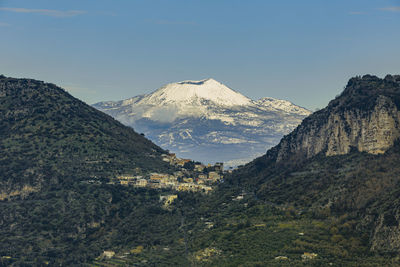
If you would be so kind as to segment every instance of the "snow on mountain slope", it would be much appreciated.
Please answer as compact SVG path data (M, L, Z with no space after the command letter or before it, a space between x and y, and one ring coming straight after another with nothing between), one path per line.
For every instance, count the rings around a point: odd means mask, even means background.
M227 106L243 105L247 105L251 103L250 99L236 92L213 79L206 79L199 81L185 81L166 85L155 92L143 98L138 104L176 104L180 105L185 104L202 104L202 100L206 100L214 102L215 104Z
M285 100L279 100L267 97L256 101L250 99L211 78L198 81L186 81L168 84L150 94L137 96L129 99L115 102L101 102L94 105L94 107L111 115L125 124L133 127L137 131L145 133L147 137L159 145L176 153L180 156L206 162L222 161L227 162L245 162L263 154L270 147L278 143L282 136L295 128L310 112Z
M283 111L289 113L294 113L306 116L310 114L310 111L304 108L298 106L288 101L284 100L275 99L270 97L264 97L255 102L260 106L264 107L269 110Z

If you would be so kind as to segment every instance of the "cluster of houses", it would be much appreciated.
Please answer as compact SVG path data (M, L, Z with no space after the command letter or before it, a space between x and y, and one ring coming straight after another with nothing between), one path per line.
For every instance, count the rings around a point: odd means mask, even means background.
M217 163L213 165L210 164L206 165L200 163L196 163L190 160L177 158L175 154L163 154L162 156L164 161L168 162L178 170L172 174L156 173L152 173L144 176L140 175L122 175L115 178L112 182L127 186L144 187L158 189L170 189L178 191L187 191L208 193L213 189L212 185L222 180L223 178L223 163Z

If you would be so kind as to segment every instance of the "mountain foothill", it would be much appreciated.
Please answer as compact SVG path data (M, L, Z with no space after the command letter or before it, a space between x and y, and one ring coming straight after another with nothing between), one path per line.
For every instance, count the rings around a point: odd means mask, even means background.
M398 266L400 246L400 141L400 75L388 75L384 78L367 75L350 78L343 92L322 109L313 113L287 102L268 99L257 101L251 100L213 80L189 81L167 85L154 93L118 102L106 102L94 106L114 116L107 115L77 99L55 85L30 79L19 79L0 76L0 258L0 266L171 266L340 266ZM163 120L155 107L160 100L176 115L174 120L183 120L178 102L187 108L194 104L208 116L195 119L203 122L218 121L221 130L212 137L218 140L235 140L231 130L222 125L240 125L239 113L255 116L254 123L264 124L266 114L270 114L272 120L285 129L276 145L246 164L225 175L210 193L141 188L112 184L108 178L124 174L171 173L178 171L162 159L169 153L164 146L159 147L161 130L154 135L154 143L125 124L130 121L153 120L145 127L154 129L157 120ZM126 121L117 122L120 113L125 114ZM187 137L196 131L202 129L188 128ZM286 117L289 121L287 129L281 125ZM166 209L165 199L170 201ZM182 94L183 87L189 90ZM206 99L212 93L213 99Z

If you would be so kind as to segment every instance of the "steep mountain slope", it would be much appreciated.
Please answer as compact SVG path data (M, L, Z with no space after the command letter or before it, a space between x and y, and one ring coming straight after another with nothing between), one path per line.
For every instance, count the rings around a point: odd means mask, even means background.
M400 123L400 100L398 76L389 76L382 80L373 76L364 76L363 79L355 78L351 79L341 96L330 102L327 108L315 113L309 117L292 133L283 139L279 146L274 150L276 159L278 161L286 160L295 154L301 157L309 158L321 152L328 156L333 155L347 154L353 146L358 151L363 151L374 154L378 154L383 153L391 147L400 136L400 131L399 127Z
M187 81L169 84L152 93L117 102L103 102L92 105L98 109L107 113L127 125L131 126L136 130L143 133L157 144L172 151L177 152L179 156L206 162L224 161L231 165L237 165L247 162L256 157L265 153L266 149L277 143L282 136L290 131L299 124L304 117L310 114L310 112L287 101L270 98L265 98L255 101L248 98L212 79L197 81Z
M150 232L158 233L160 225L173 228L179 226L179 217L175 220L166 216L159 203L159 193L107 184L109 179L119 174L138 174L157 171L170 172L169 165L162 161L161 156L165 151L124 125L73 97L57 86L35 80L0 77L0 259L0 266L81 266L98 256L112 244L122 243L126 245L145 239L145 243L156 242L153 235L143 234L139 226L144 222ZM164 235L156 235L158 239ZM114 230L122 229L119 233Z
M132 131L74 98L55 86L31 80L20 80L2 77L0 93L2 117L2 136L5 140L1 147L7 153L2 155L1 167L8 175L1 175L2 187L17 188L0 201L0 266L164 266L398 266L400 262L397 257L398 245L400 146L397 142L382 154L362 152L352 149L346 154L327 156L323 151L314 156L290 157L277 161L279 144L266 155L241 168L219 185L215 192L205 195L188 192L174 192L109 184L102 179L119 172L135 172L138 165L143 172L156 169L168 171L159 161L161 150ZM398 77L388 77L384 80L368 76L355 80L363 89L374 79L379 87L371 86L369 99L379 99L377 88L385 88L386 95L396 104L398 92ZM178 198L166 210L160 202L160 195L178 194ZM82 154L88 157L113 158L102 163L81 161ZM354 100L342 107L346 110L359 109L354 104L360 96L353 95ZM72 140L59 148L62 152L54 155L54 144L63 140ZM113 258L99 257L104 250L117 253ZM35 192L29 194L30 186L34 187L38 175L42 174ZM143 147L133 144L131 140L148 143ZM96 130L102 133L92 139L90 134ZM119 134L115 136L107 131L108 127ZM25 170L26 166L31 166L33 171ZM18 188L26 184L25 191ZM121 136L123 143L115 140Z
M181 229L184 236L186 258L195 266L399 266L400 261L398 257L400 238L399 232L400 210L399 200L400 192L400 143L396 137L399 128L397 123L400 89L400 76L387 76L384 80L368 75L352 79L341 96L332 101L326 108L306 118L298 128L283 138L280 144L269 150L267 154L238 169L221 183L215 193L206 197L181 195L171 208L183 215ZM157 265L154 255L175 260L174 247L168 247L167 252L160 249L147 248L142 255L129 255L124 261L133 265L144 256L149 263ZM340 150L330 144L341 143ZM332 118L337 119L337 124L332 122ZM384 135L378 127L385 129Z
M387 76L383 79L373 76L367 75L351 79L342 94L330 102L328 106L305 119L292 133L284 137L278 145L268 151L267 154L255 160L236 172L227 182L256 193L259 198L278 204L293 205L300 209L324 214L324 216L346 216L343 223L348 222L353 225L351 230L362 232L369 237L370 249L391 253L400 251L400 236L399 232L400 208L398 202L400 179L400 146L399 142L400 132L400 76Z
M124 173L136 173L160 170L167 170L168 166L162 161L160 156L164 151L131 129L119 123L109 116L104 114L76 99L60 88L54 85L33 80L8 78L0 76L0 185L1 199L14 195L23 194L66 183L70 183L72 178L74 181L107 179L117 174Z

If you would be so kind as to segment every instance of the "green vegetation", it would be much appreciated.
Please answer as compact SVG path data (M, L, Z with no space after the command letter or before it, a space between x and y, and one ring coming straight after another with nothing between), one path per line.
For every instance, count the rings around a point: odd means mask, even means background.
M13 257L16 265L24 263L30 265L39 265L49 261L52 266L62 264L70 266L88 262L97 257L105 250L111 249L132 248L141 245L148 247L156 246L162 243L171 243L180 224L180 218L169 215L168 211L163 210L159 202L159 192L143 190L120 186L104 185L74 185L61 190L39 192L31 195L24 199L5 202L0 202L2 227L0 229L0 254ZM172 232L164 230L172 228Z
M10 260L15 264L40 265L46 262L66 264L70 265L85 262L99 255L102 250L114 243L115 229L124 227L118 225L125 216L137 214L139 217L152 216L151 209L160 210L158 196L146 191L133 190L126 193L124 188L106 185L109 179L121 174L139 174L156 171L169 173L173 171L168 163L162 162L161 154L166 152L129 128L71 96L61 88L35 80L6 78L0 75L0 225L0 256L5 256L0 263L7 265ZM119 235L117 243L124 241L128 238L137 238L137 227L124 230L134 232L127 235Z
M1 200L11 195L20 195L24 186L28 186L33 191L43 190L43 188L60 187L67 185L74 181L83 180L106 180L118 174L133 173L131 174L153 171L168 172L169 165L161 160L161 155L164 151L128 127L124 126L107 115L98 111L73 97L63 90L53 85L33 80L5 78L0 76L0 171Z
M101 264L112 266L167 266L173 264L180 266L327 266L331 263L335 266L386 266L400 263L389 256L383 256L369 252L368 236L352 228L355 224L350 221L346 216L337 217L332 215L323 217L321 215L302 211L293 207L273 206L262 201L256 199L254 195L246 194L242 200L231 200L237 195L233 192L221 191L206 197L200 195L186 194L180 194L178 201L173 204L174 209L163 215L176 219L181 222L173 228L163 227L166 232L174 233L157 244L149 245L142 240L133 246L114 247L110 250L116 251L116 255L112 260L98 259L93 262L94 266L102 266ZM304 260L302 256L306 253L314 253L318 255L313 259ZM143 246L143 250L137 251L137 246ZM288 258L279 260L279 256ZM119 263L114 260L118 259Z
M182 191L168 209L164 209L159 197L172 192L107 184L108 179L120 174L138 174L154 171L171 172L169 165L161 160L161 155L164 151L130 129L72 97L61 89L53 85L31 80L0 77L0 183L1 187L0 210L0 266L200 266L399 266L400 260L385 234L399 227L400 143L382 155L372 155L355 151L343 156L326 157L322 155L285 164L275 163L271 154L259 158L227 176L211 194L207 195Z

